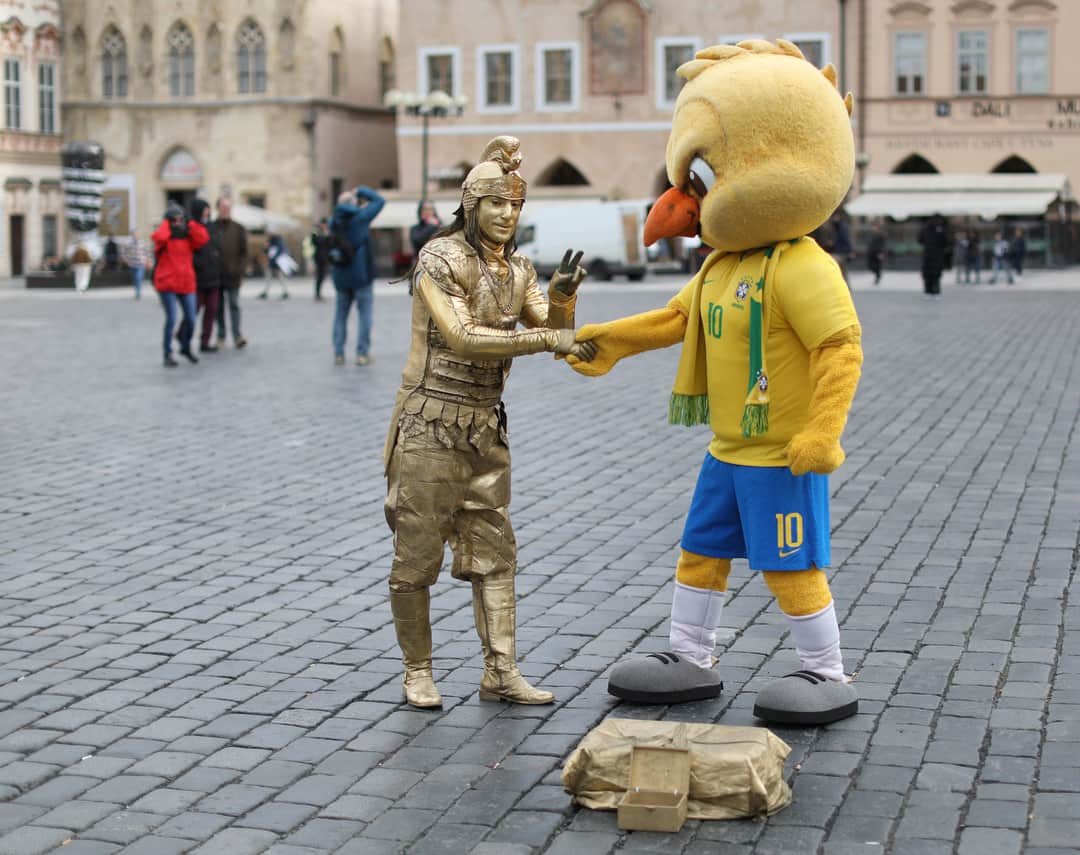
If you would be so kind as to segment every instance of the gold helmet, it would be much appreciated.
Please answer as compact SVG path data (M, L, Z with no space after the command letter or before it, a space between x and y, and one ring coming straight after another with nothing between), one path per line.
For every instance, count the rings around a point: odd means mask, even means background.
M492 139L485 148L480 163L469 172L462 186L462 205L468 213L477 205L479 199L485 196L495 196L507 199L524 201L527 189L527 184L517 171L523 159L519 153L520 141L512 136L503 135Z

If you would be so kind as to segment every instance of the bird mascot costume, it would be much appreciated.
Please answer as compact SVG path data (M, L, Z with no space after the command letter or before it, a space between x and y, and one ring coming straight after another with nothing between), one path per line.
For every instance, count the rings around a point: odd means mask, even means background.
M826 221L849 190L854 166L850 95L840 97L833 66L818 71L790 42L754 40L704 49L677 71L687 81L677 100L665 159L672 188L654 204L645 226L645 244L676 235L696 236L713 249L697 275L662 309L580 329L577 340L594 342L596 355L590 362L567 358L577 372L593 377L607 372L623 357L680 343L682 348L668 415L673 425L709 424L713 433L688 512L677 566L670 627L670 651L621 661L610 674L609 692L624 699L644 703L673 703L719 696L722 687L714 651L732 558L747 558L752 570L761 572L785 619L803 669L767 684L756 698L755 715L768 721L799 725L824 724L857 713L858 696L843 668L838 624L826 574L830 544L828 475L844 462L840 439L861 371L860 325L838 264L807 235Z

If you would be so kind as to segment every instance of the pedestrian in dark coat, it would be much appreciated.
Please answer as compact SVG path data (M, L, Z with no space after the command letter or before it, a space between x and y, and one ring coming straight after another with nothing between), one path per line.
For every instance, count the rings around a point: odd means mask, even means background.
M878 285L881 279L885 254L885 238L880 223L874 223L867 247L867 258L868 268L874 275L874 284Z
M210 342L219 310L222 279L222 257L220 237L208 231L209 241L194 252L193 261L196 278L198 308L202 313L200 344L200 350L205 353L215 353L218 348ZM210 218L210 204L202 199L195 199L192 204L192 219L208 227Z
M935 215L923 226L918 235L918 241L922 246L922 261L921 270L924 286L924 296L933 299L941 299L941 276L951 259L951 237L944 219L939 215Z
M218 322L218 347L224 346L226 338L226 308L228 312L234 343L237 349L245 348L247 341L241 333L241 315L239 303L239 291L244 277L247 260L247 236L245 228L231 218L232 203L230 197L221 197L217 203L218 216L211 224L210 229L218 240L222 255L222 284Z
M1022 277L1024 263L1026 255L1026 239L1022 228L1016 227L1013 238L1009 246L1009 261L1018 279Z
M319 223L318 228L311 233L312 256L315 267L315 292L314 297L316 301L322 301L321 291L323 283L329 271L330 260L329 255L332 239L329 230L329 222L327 218L322 218Z
M409 235L415 258L417 258L421 249L442 227L442 223L439 218L434 204L428 200L423 200L418 207L418 222L411 227Z

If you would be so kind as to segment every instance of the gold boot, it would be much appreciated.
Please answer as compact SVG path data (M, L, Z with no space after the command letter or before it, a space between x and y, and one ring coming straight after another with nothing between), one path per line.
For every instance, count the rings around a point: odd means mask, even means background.
M432 673L432 641L429 610L430 596L428 587L412 592L390 592L390 600L397 637L405 668L403 688L406 701L412 706L425 709L442 707L442 699L434 683Z
M499 700L521 704L546 704L554 702L554 695L550 692L534 688L525 680L516 663L516 607L513 576L508 576L495 580L473 580L473 602L477 628L484 652L484 670L480 685L479 696L481 700L492 701Z

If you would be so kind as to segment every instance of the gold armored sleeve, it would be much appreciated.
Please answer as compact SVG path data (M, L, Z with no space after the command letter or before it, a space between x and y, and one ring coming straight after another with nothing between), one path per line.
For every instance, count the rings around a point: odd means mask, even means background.
M474 320L464 297L441 288L425 273L420 275L418 282L419 292L433 320L451 349L463 358L480 360L511 358L515 356L556 350L560 343L560 332L550 329L506 330L483 326Z

